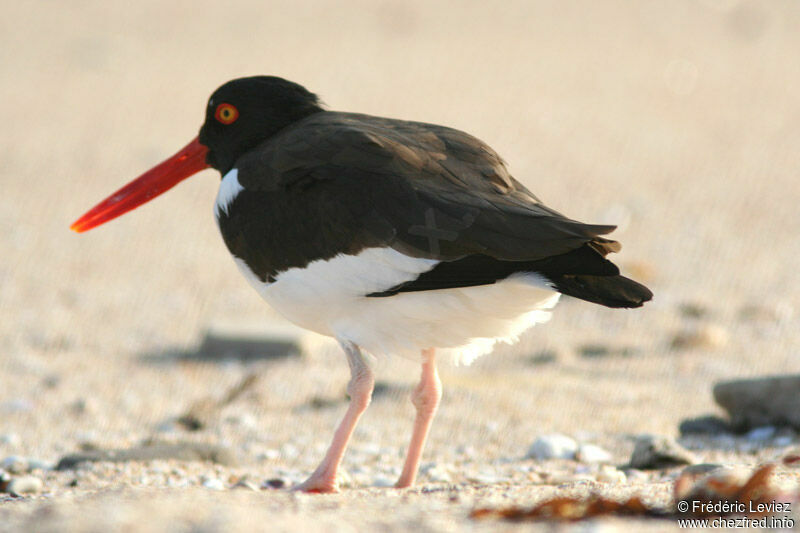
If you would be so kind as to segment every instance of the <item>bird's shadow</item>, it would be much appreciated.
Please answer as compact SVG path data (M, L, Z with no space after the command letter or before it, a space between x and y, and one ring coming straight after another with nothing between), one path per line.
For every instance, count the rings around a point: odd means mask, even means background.
M300 356L301 350L297 343L289 339L228 334L207 331L199 344L194 348L172 348L168 347L141 354L140 359L145 363L157 365L170 364L175 362L186 361L209 363L222 363L230 361L250 362L263 361L277 361Z

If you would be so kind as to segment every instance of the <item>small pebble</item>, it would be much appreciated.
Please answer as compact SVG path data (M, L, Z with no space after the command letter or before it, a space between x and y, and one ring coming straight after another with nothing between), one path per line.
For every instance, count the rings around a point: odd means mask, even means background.
M552 434L539 437L530 447L525 458L531 458L540 460L557 458L564 459L573 459L578 451L578 446L575 440L567 436L560 434Z
M265 461L279 459L281 454L280 451L272 449L268 449L261 452L257 455L257 460Z
M636 439L634 450L631 457L629 467L636 469L656 469L669 467L684 464L692 464L696 462L692 454L676 442L675 440L665 436L651 435L643 435Z
M754 441L765 441L771 438L776 432L776 428L772 426L765 426L752 429L746 435L746 439Z
M700 326L687 328L687 329L676 334L671 341L670 347L675 350L697 349L712 350L723 348L727 344L729 336L727 331L723 327L709 324L705 324Z
M29 471L40 470L53 470L55 466L53 463L45 461L39 459L35 459L31 458L32 459L28 459L28 465Z
M209 489L216 490L224 490L225 486L221 480L216 478L205 478L204 476L202 483L203 486Z
M11 494L16 496L20 496L24 494L37 494L42 491L43 483L39 478L31 476L22 476L18 477L12 478L7 485L6 491Z
M461 445L456 448L456 453L463 456L467 458L473 458L477 455L474 446L465 445Z
M280 452L283 459L294 459L298 457L300 453L296 447L290 443L286 443L281 446Z
M584 463L594 464L599 463L606 463L611 462L612 456L608 451L594 444L582 444L578 449L576 456L577 460Z
M795 439L793 437L784 435L774 438L772 442L775 447L786 447L790 446L794 443Z
M475 483L482 484L491 485L510 481L508 478L491 473L485 472L471 474L466 476L468 481Z
M721 468L723 468L722 465L713 463L701 463L688 466L681 471L681 476L688 475L693 477L697 477L706 475Z
M10 446L18 446L21 441L19 436L15 433L5 433L0 435L0 444Z
M96 403L92 398L79 398L72 402L69 407L75 415L89 415L96 414L98 410Z
M234 484L232 488L237 489L245 489L258 492L259 488L253 483L249 481L245 480L241 480Z
M597 474L596 479L599 482L615 484L624 483L627 481L627 477L625 473L612 466L604 465Z
M262 484L262 488L269 489L282 489L286 487L287 483L284 479L278 478L272 478L267 480Z
M715 415L707 415L703 416L684 420L680 423L679 429L681 436L690 435L716 435L730 433L732 430L729 423L725 420Z
M373 478L371 485L374 487L380 487L384 488L389 487L394 487L394 481L388 477L379 475Z
M450 483L452 480L451 476L446 467L439 465L434 464L434 466L427 468L424 473L427 477L429 481L433 482L442 483Z
M695 319L707 318L711 313L710 309L706 306L700 303L692 302L685 302L678 307L679 313L686 318Z
M595 481L594 477L588 474L573 474L557 473L545 481L549 485L565 485L579 483L583 483Z
M33 404L29 401L25 399L21 398L17 398L2 403L0 406L0 411L11 413L17 413L28 412L33 410Z
M624 471L628 480L628 481L636 483L645 483L650 481L650 476L646 473L640 470L634 469L628 469Z
M19 456L9 456L0 463L0 468L1 468L12 474L24 474L29 472L31 468L27 459Z

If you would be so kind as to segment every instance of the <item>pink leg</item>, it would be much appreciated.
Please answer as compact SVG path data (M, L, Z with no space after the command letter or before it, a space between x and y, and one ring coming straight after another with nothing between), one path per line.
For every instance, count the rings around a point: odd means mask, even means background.
M412 394L411 398L417 412L415 420L411 439L402 473L395 487L400 488L407 488L414 484L417 474L422 453L433 418L439 404L442 393L442 388L435 364L435 349L427 349L422 352L424 360L420 382Z
M311 476L304 482L292 489L308 492L316 492L325 493L338 491L337 472L349 441L359 419L370 403L374 384L374 373L364 360L360 350L355 344L341 342L342 346L347 356L351 372L351 379L347 387L350 402L345 415L336 431L332 442L323 460Z

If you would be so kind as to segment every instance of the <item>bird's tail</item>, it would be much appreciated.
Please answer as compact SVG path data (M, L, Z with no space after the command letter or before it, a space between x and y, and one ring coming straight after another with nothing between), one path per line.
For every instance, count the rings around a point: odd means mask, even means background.
M646 302L652 299L653 293L645 286L635 281L620 275L605 276L587 275L562 275L558 276L548 276L557 291L570 296L609 307L614 308L631 308L640 307Z

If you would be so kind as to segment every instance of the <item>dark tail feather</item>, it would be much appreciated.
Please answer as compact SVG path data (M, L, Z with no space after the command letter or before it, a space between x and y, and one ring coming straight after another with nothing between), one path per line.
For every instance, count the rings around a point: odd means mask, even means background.
M620 275L606 276L576 275L562 275L549 278L560 293L591 302L614 308L629 308L640 307L646 302L652 299L653 294L648 288L637 282Z

